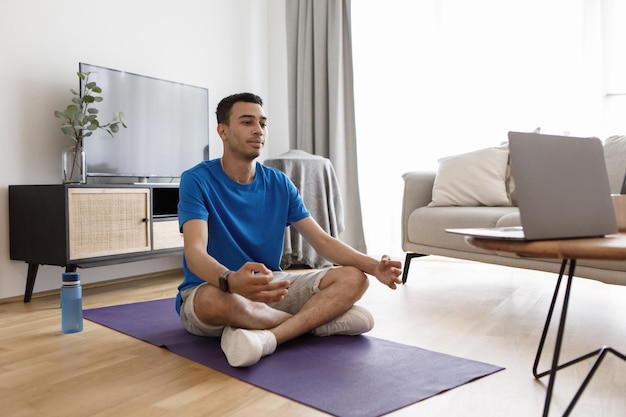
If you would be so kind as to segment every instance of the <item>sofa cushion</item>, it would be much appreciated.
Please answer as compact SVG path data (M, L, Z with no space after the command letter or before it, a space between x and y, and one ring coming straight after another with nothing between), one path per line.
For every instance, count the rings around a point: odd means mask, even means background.
M408 241L416 244L465 251L480 252L482 251L466 244L463 236L444 232L448 228L493 227L504 225L519 225L519 221L515 224L515 217L519 219L517 207L422 207L415 210L409 215L407 235Z
M611 136L605 140L604 147L605 160L610 184L611 192L615 194L620 193L626 172L626 136Z
M428 207L457 206L471 207L478 206L511 206L511 202L507 193L506 183L508 167L508 147L493 147L439 159L439 165L432 192L432 200Z
M514 178L511 173L511 164L510 151L507 143L502 147L506 148L509 154L507 161L507 168L505 180L505 185L507 194L512 206L518 206L517 197L517 192L515 183Z
M521 226L521 220L519 210L517 209L506 214L499 218L496 224L496 227L506 227Z
M514 179L511 174L511 159L509 154L509 157L507 163L506 186L510 201L512 206L517 206L517 193ZM531 133L540 134L541 132L541 127L536 127ZM508 141L502 143L502 147L506 147L507 151L509 150L508 145Z

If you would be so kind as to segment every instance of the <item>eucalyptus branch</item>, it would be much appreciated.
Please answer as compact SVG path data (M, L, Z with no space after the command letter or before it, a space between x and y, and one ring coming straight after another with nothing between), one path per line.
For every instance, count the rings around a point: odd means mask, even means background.
M127 127L124 121L124 116L122 112L117 112L111 121L104 125L100 125L98 118L99 109L90 106L103 101L103 97L101 96L102 90L95 82L89 80L90 72L82 73L77 71L77 75L81 80L81 87L79 93L71 88L72 98L72 104L68 105L64 111L54 111L56 117L62 119L61 130L62 132L76 142L76 146L82 146L83 139L90 136L98 129L103 129L112 137L119 131L120 125L125 128Z

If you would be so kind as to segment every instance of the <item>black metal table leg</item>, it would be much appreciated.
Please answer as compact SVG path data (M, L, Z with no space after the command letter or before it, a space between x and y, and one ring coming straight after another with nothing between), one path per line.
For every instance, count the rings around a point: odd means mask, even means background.
M550 370L539 373L537 369L539 364L545 343L552 318L552 317L558 296L563 276L568 263L568 260L563 260L560 270L556 285L546 319L539 344L534 363L533 368L533 374L535 378L539 378L544 376L550 373Z
M597 358L563 415L567 416L570 414L584 390L592 378L607 353L612 353L626 361L626 356L619 352L611 348L606 346L559 365L559 359L563 337L572 282L576 265L576 259L569 260L565 259L562 263L557 282L538 348L533 367L533 374L537 379L547 375L550 376L547 389L543 413L544 417L548 416L557 371L577 363L593 357ZM560 319L555 344L551 367L549 370L541 372L537 371L538 366L543 350L559 292L561 283L563 277L568 263L569 263L568 279L567 280Z
M546 399L544 405L543 417L547 417L548 415L553 390L556 377L556 373L558 369L559 358L561 349L563 335L565 326L570 293L573 275L576 264L576 260L570 260L569 270L561 314L555 345L549 381L546 394Z
M564 416L568 416L571 412L586 387L591 380L593 376L603 360L607 353L612 353L626 362L626 356L623 354L610 347L604 346L603 347L581 358L585 359L589 357L597 356L597 358L584 380L580 387L565 411Z

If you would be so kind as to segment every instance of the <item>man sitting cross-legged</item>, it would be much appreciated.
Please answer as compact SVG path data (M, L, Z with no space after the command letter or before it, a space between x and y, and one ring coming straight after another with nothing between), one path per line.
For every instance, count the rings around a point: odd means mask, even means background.
M217 131L223 142L224 152L222 158L205 161L186 171L181 176L178 215L184 238L183 265L185 276L179 288L176 306L184 326L190 333L205 336L221 337L221 346L230 365L236 367L252 366L263 356L273 353L278 345L306 333L324 336L335 334L356 335L369 331L375 322L367 310L355 304L368 288L368 273L394 290L400 282L401 264L385 256L377 260L359 252L326 233L310 215L293 183L280 171L256 162L267 139L267 120L260 97L247 92L224 98L217 107ZM284 230L291 224L321 256L340 266L298 274L280 271Z

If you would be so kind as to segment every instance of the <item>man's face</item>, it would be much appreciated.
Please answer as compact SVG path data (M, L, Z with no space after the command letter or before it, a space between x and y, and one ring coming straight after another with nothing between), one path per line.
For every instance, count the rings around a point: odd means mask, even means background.
M218 132L224 143L225 152L230 152L247 159L253 160L259 156L264 145L267 135L267 118L261 106L255 103L241 102L236 102L231 109L228 125L222 124L218 124Z

